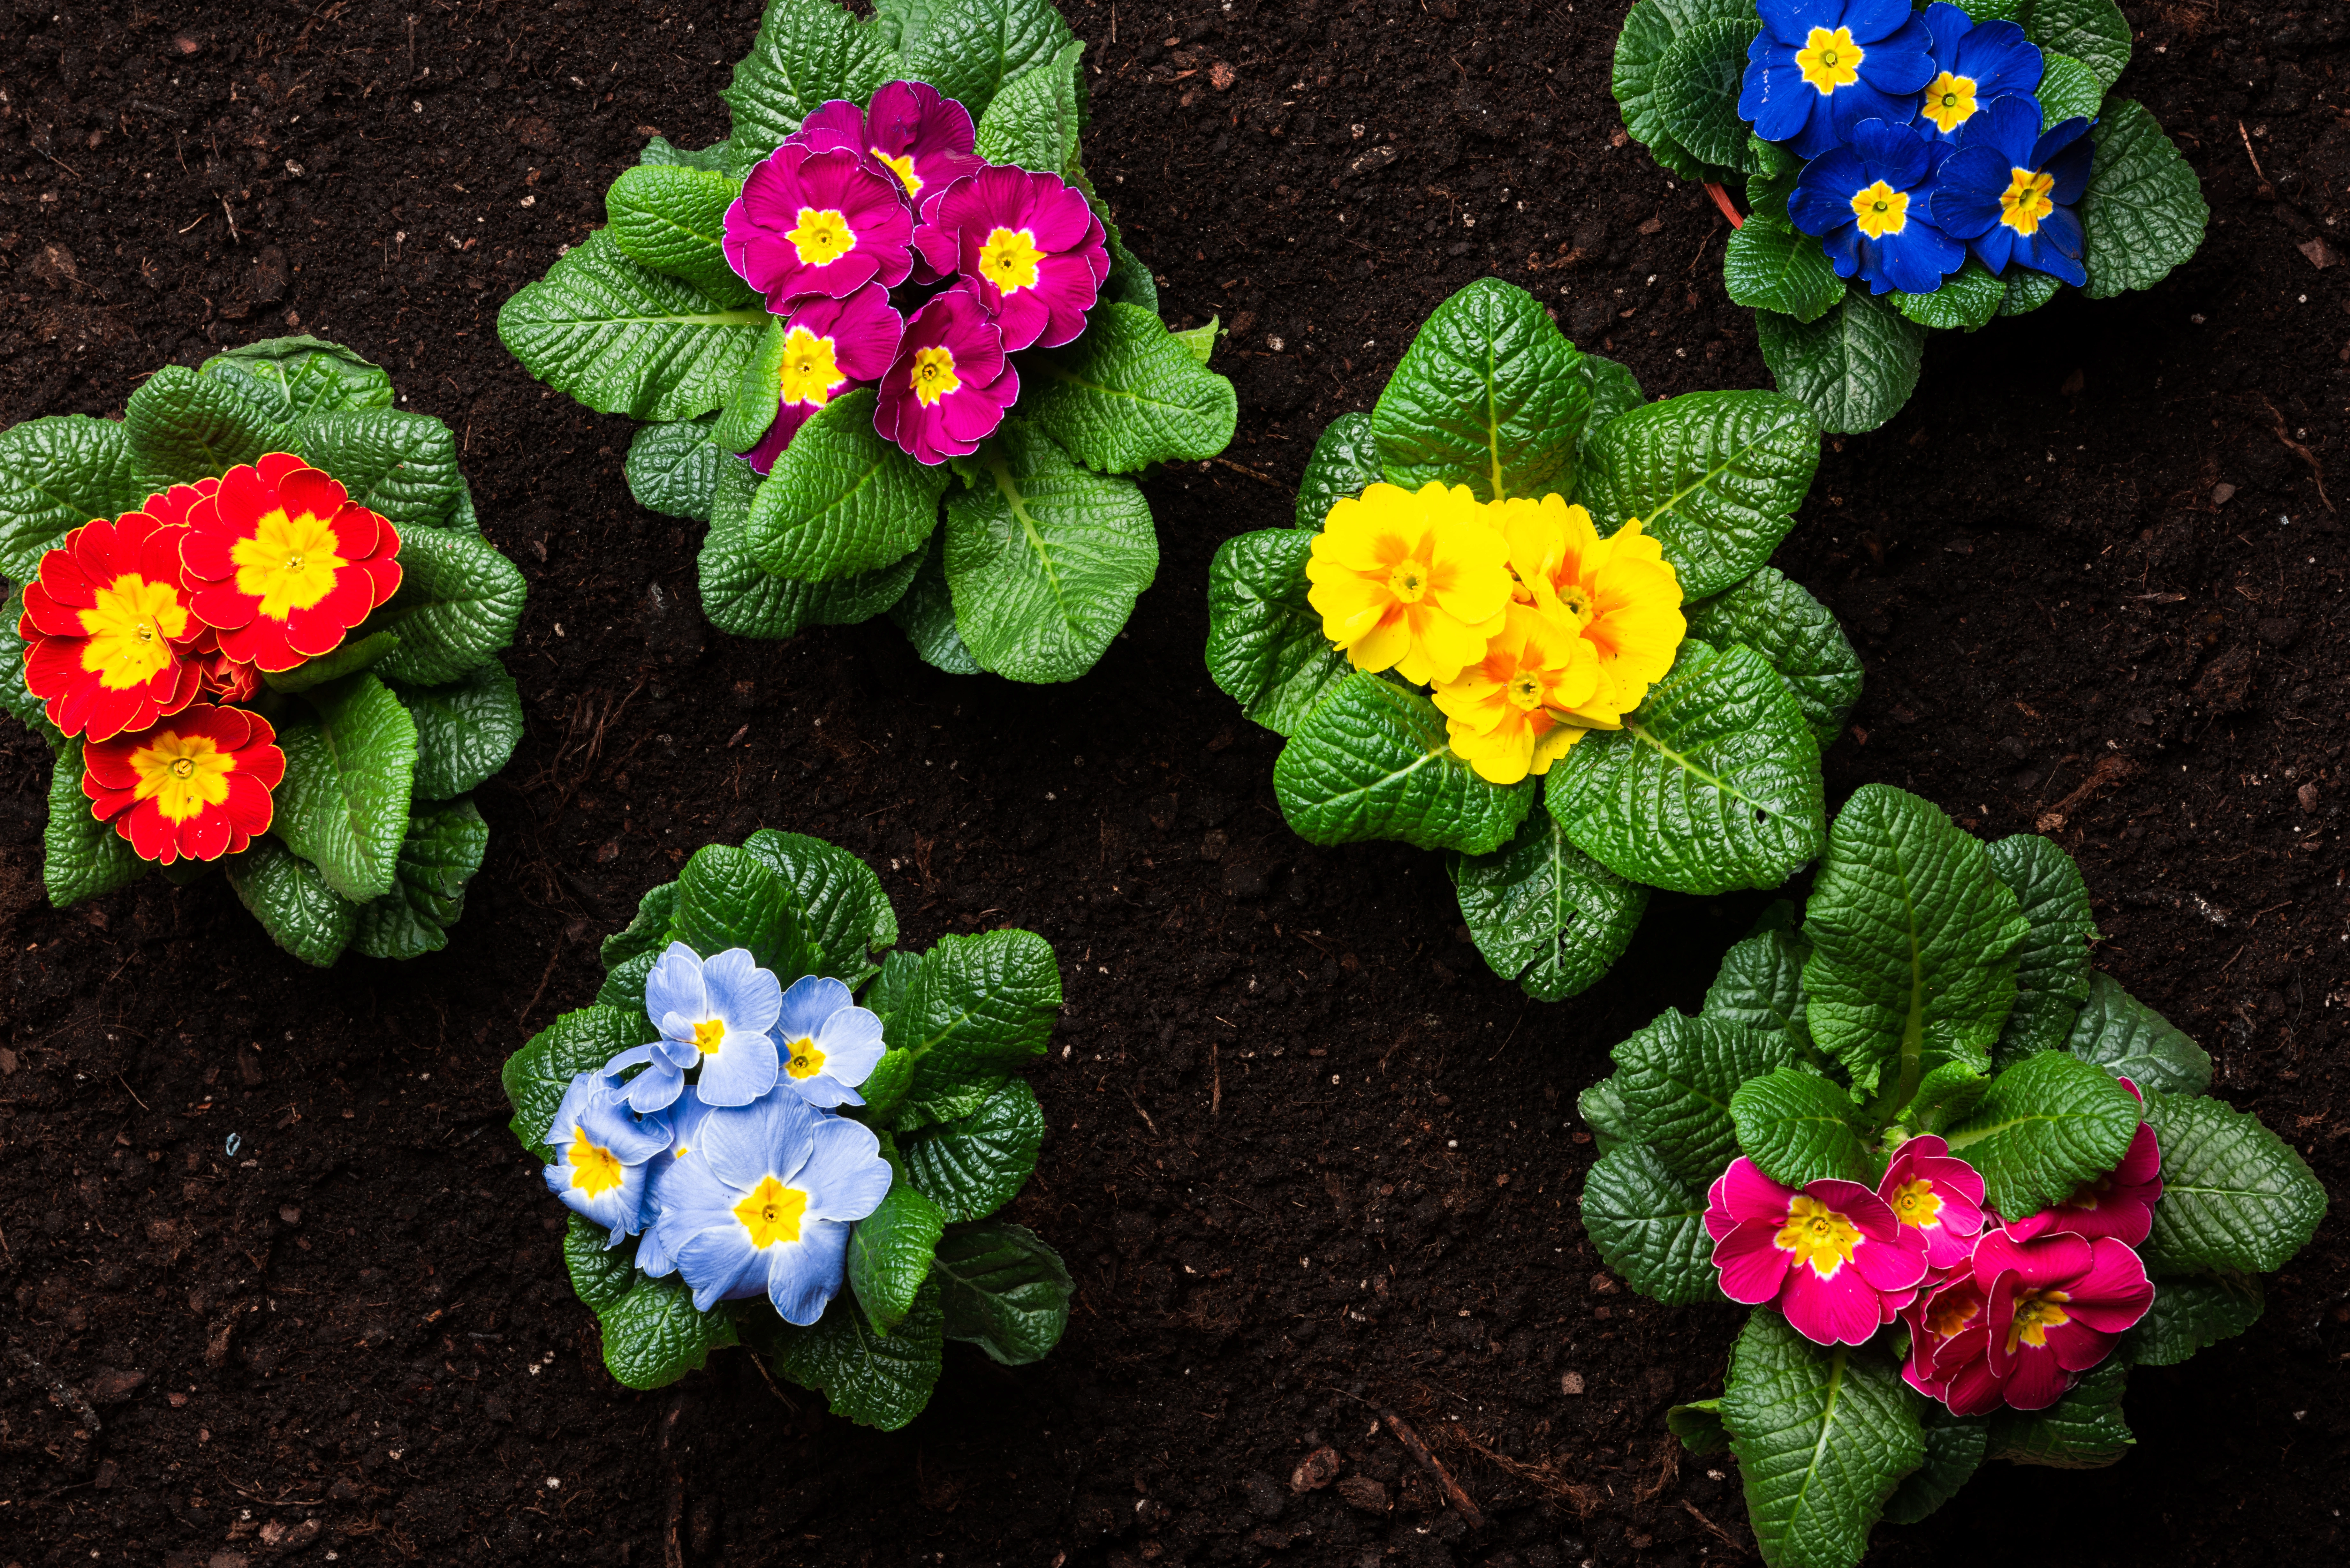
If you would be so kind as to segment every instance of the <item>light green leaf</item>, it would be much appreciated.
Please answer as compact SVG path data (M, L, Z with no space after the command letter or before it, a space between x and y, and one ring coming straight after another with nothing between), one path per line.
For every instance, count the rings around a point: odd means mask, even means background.
M1863 667L1836 618L1806 590L1773 567L1765 565L1743 580L1687 608L1688 634L1717 646L1742 642L1762 655L1788 685L1820 749L1825 752L1839 735L1863 684Z
M640 506L665 515L708 521L721 466L732 455L714 441L715 417L648 424L637 430L622 469L631 493Z
M1731 1112L1740 1147L1769 1178L1796 1189L1814 1180L1830 1178L1872 1185L1879 1173L1858 1126L1863 1113L1841 1087L1814 1073L1785 1066L1741 1085L1731 1100Z
M2116 1355L2085 1375L2061 1400L2043 1411L2030 1412L2003 1408L1993 1413L1988 1420L1988 1458L2012 1463L2072 1469L2100 1469L2117 1461L2135 1442L2124 1415L2123 1402L2129 1363Z
M946 1115L927 1112L965 1094L975 1096L972 1111L1007 1074L1023 1070L1045 1051L1063 998L1058 969L1049 944L1031 931L1001 929L968 936L946 935L925 955L899 1005L885 1018L885 1037L891 1049L913 1055L908 1103L932 1120L954 1120L970 1110Z
M723 171L730 167L732 141L723 141L702 149L693 150L677 147L657 134L649 139L639 154L639 163L650 166L672 167Z
M709 439L723 452L738 455L753 450L779 417L782 370L789 342L784 317L771 315L752 354L744 359L741 373L718 416Z
M1372 415L1378 453L1388 481L1410 491L1430 483L1468 486L1480 501L1573 491L1577 443L1590 412L1592 388L1578 370L1581 355L1560 333L1541 304L1523 289L1489 276L1471 283L1438 306L1416 336L1382 392Z
M1967 1063L1949 1062L1926 1074L1900 1120L1917 1132L1936 1132L1969 1116L1988 1091L1994 1077Z
M939 1247L935 1269L941 1280L946 1336L976 1344L999 1364L1016 1366L1038 1361L1056 1345L1066 1326L1074 1284L1057 1253L1033 1232L1009 1222L997 1221L952 1229Z
M712 843L696 851L681 872L670 938L682 942L705 960L735 947L746 949L759 966L795 980L814 971L817 961L795 888L761 854L747 848Z
M1641 518L1646 533L1660 540L1688 600L1703 599L1752 576L1790 530L1819 462L1819 422L1802 403L1762 390L1691 393L1645 405L1613 420L1600 435L1578 494L1604 532L1611 534L1630 518Z
M1860 433L1880 427L1906 403L1918 379L1926 329L1902 316L1890 302L1856 285L1848 286L1843 301L1810 324L1768 310L1756 317L1760 347L1780 391L1811 407L1829 433Z
M226 350L203 362L199 373L234 388L273 421L287 424L334 411L392 408L396 396L389 373L349 348L307 335L263 340Z
M640 1006L633 1009L598 1005L565 1012L507 1058L502 1069L502 1086L515 1112L508 1127L525 1148L543 1158L551 1154L545 1142L566 1092L578 1073L598 1070L614 1055L658 1036Z
M355 639L388 630L399 635L399 646L372 666L378 675L416 685L441 685L462 678L511 644L526 599L526 584L519 569L479 535L445 529L417 529L403 536L399 557L403 580L392 598L352 634Z
M806 116L830 99L842 99L864 105L877 88L899 74L887 40L831 0L771 0L749 54L734 65L730 86L720 92L732 114L731 158L738 172L762 159L800 128ZM932 79L917 71L904 74Z
M1673 670L1616 732L1593 731L1550 770L1545 801L1578 846L1620 875L1658 887L1698 894L1776 885L1818 852L1826 831L1818 750L1794 698L1761 654L1740 644L1721 651L1692 638L1683 643Z
M694 1310L691 1290L677 1272L657 1279L636 1272L625 1295L598 1314L605 1365L613 1377L626 1386L643 1390L665 1386L704 1366L711 1351L738 1343L732 1308L723 1302L708 1314Z
M598 412L621 413L641 421L688 420L720 407L732 392L769 318L763 306L710 295L685 282L653 272L629 258L607 232L598 229L556 261L546 276L512 296L499 310L499 337L532 376Z
M881 1430L897 1430L910 1422L926 1405L940 1373L942 1338L939 1278L935 1271L923 1283L905 1318L886 1334L877 1330L858 1308L851 1294L837 1295L816 1324L804 1329L785 1324L775 1334L773 1364L778 1373L803 1386L826 1394L832 1413Z
M1994 1047L1994 1062L2004 1064L2041 1051L2064 1047L2092 984L2087 944L2097 939L2087 888L2071 856L2052 840L2034 835L2016 835L1986 846L1992 872L2015 894L2028 929L2018 948L2017 996Z
M919 463L874 429L875 392L861 387L833 400L798 430L752 500L743 536L754 562L775 576L814 583L853 577L899 562L923 545L938 523L940 496L947 483L946 468Z
M1648 1025L1613 1048L1617 1090L1633 1134L1654 1151L1675 1174L1700 1189L1718 1177L1738 1151L1731 1105L1741 1085L1793 1064L1794 1050L1785 1037L1711 1018L1692 1018L1669 1008Z
M2036 95L2043 109L2043 132L2070 118L2095 118L2109 83L2100 80L2097 73L2081 60L2054 50L2043 49L2043 76Z
M110 519L140 507L151 491L168 487L169 480L143 471L120 423L79 415L29 419L0 433L0 576L19 586L36 578L41 555L60 544L66 533L95 519Z
M405 960L445 947L448 929L463 919L466 886L482 863L489 836L489 827L469 798L419 807L412 815L396 864L396 884L390 891L359 907L350 945L369 957Z
M887 1334L906 1317L931 1271L933 1251L945 1228L946 1217L930 1198L910 1182L889 1134L881 1133L882 1152L893 1169L893 1181L879 1207L851 1228L846 1259L846 1280L870 1324Z
M1211 316L1209 321L1197 327L1173 331L1170 334L1184 345L1201 365L1205 366L1209 364L1221 331L1219 317Z
M906 1136L899 1146L912 1183L931 1198L950 1221L971 1221L984 1218L1014 1199L1033 1172L1046 1128L1044 1112L1028 1083L1016 1077L1005 1081L969 1116Z
M419 801L446 800L473 789L504 767L524 732L524 716L518 690L513 678L498 661L490 660L453 683L436 687L393 686L394 693L408 710L416 726L418 755L413 788Z
M1732 233L1724 249L1724 279L1727 294L1736 303L1784 315L1804 323L1814 321L1843 299L1846 288L1816 237L1798 232L1785 218L1783 207L1775 217L1758 204L1742 226Z
M1064 174L1076 167L1079 133L1086 115L1079 73L1084 43L1073 40L1062 46L1052 57L1009 78L978 118L975 128L977 155L987 162L1012 165L1033 171Z
M2209 1090L2212 1078L2213 1061L2204 1049L2147 1005L2128 994L2112 977L2097 971L2090 977L2087 995L2062 1047L2120 1077L2128 1077L2144 1092L2197 1096Z
M2020 20L2028 39L2044 51L2052 51L2086 66L2102 89L2110 89L2125 69L2131 55L2131 26L2113 0L2025 0Z
M746 306L759 296L733 272L723 251L725 212L741 192L742 183L723 173L690 168L640 165L624 171L607 190L606 205L611 241L627 256L652 271L684 280L712 298Z
M85 773L82 739L66 741L55 762L49 788L44 841L43 882L51 904L61 909L126 885L145 875L150 867L110 822L101 823L92 814L92 801L81 787Z
M719 630L741 637L782 639L809 626L855 624L884 612L902 597L924 558L919 552L862 576L820 584L777 577L761 568L750 556L743 536L752 496L760 481L745 463L731 462L722 467L712 503L711 524L697 562L703 614Z
M1046 67L1072 40L1071 30L1049 0L899 0L889 8L898 24L899 73L931 84L944 95L961 101L977 119L983 118L996 93L1025 69Z
M1019 410L1087 466L1109 474L1134 472L1151 463L1211 458L1229 444L1237 421L1237 400L1230 380L1202 366L1156 315L1138 306L1113 301L1095 306L1083 336L1063 348L1030 351L1017 360L1024 394Z
M1295 527L1308 534L1320 532L1332 507L1339 499L1356 497L1382 477L1371 413L1358 410L1340 414L1326 426L1312 450L1301 480L1295 507Z
M2168 1279L2156 1282L2154 1301L2146 1315L2131 1329L2118 1348L2116 1358L2138 1366L2160 1366L2179 1364L2209 1345L2246 1332L2261 1316L2264 1308L2264 1292L2258 1275L2230 1275L2212 1278Z
M275 838L258 836L245 852L224 858L223 869L238 898L280 947L300 961L319 968L330 967L352 940L358 920L358 906L328 888L317 866L286 850ZM552 1118L554 1105L548 1105L547 1118Z
M400 847L406 836L418 747L416 724L393 693L373 674L363 673L317 688L304 695L317 717L293 718L278 726L276 740L286 757L285 781L275 790L272 831L294 854L314 864L329 888L358 904L391 890Z
M1532 811L1508 846L1484 856L1449 855L1448 863L1464 922L1492 970L1540 1001L1555 1002L1578 994L1601 979L1628 946L1648 902L1648 888L1617 876L1575 847L1545 810Z
M2206 1096L2147 1093L2143 1115L2160 1145L2163 1194L2155 1210L2152 1233L2140 1251L2151 1274L2220 1271L2259 1274L2280 1269L2305 1246L2327 1210L2327 1195L2298 1152L2254 1116ZM2119 1153L2097 1169L2110 1168Z
M1739 941L1727 951L1703 1002L1702 1014L1762 1030L1785 1032L1799 1048L1811 1043L1804 1021L1805 1004L1801 969L1810 951L1809 943L1794 931L1765 929Z
M374 667L399 649L400 639L396 632L382 630L354 638L348 637L333 651L322 657L308 659L286 671L261 671L262 683L272 691L298 694L315 687Z
M270 451L293 451L293 432L286 426L266 418L252 400L225 382L203 377L182 365L164 365L129 396L122 426L140 468L185 482L223 474L236 465L253 462Z
M2113 1169L2126 1153L2138 1124L2140 1105L2105 1071L2058 1051L2029 1057L1998 1075L1971 1115L1947 1133L1950 1148L1977 1168L1985 1179L1987 1205L2004 1216L2031 1216L2064 1199L2083 1182ZM2168 1190L2156 1222L2177 1206ZM2165 1142L2166 1168L2171 1151Z
M1393 838L1423 848L1451 848L1471 855L1485 855L1509 841L1538 794L1532 781L1508 787L1489 783L1450 749L1445 719L1429 700L1375 675L1356 672L1335 683L1290 740L1274 764L1274 784L1282 812L1294 831L1317 846Z
M1211 566L1208 594L1210 625L1206 653L1207 670L1218 687L1239 702L1249 718L1284 737L1295 734L1324 696L1352 667L1324 635L1322 618L1306 600L1310 586L1305 573L1314 535L1295 529L1272 529L1234 536L1219 547Z
M599 1315L616 1306L628 1292L636 1276L633 1264L634 1248L625 1242L618 1248L608 1246L609 1231L575 1211L569 1215L563 1247L567 1274L580 1301Z
M1714 165L1735 165L1748 139L1749 128L1737 110L1749 46L1761 30L1761 23L1751 16L1702 20L1679 31L1663 55L1656 73L1655 108L1669 136L1700 160Z
M815 952L812 972L836 977L854 990L877 971L880 959L899 940L895 912L876 874L864 861L839 846L808 836L761 828L746 839L743 847L782 878L797 902L802 928Z
M2006 296L2007 285L1970 254L1960 270L1945 277L1939 287L1923 295L1893 291L1885 296L1908 319L1928 328L1975 330L1996 317Z
M1986 1454L1990 1425L1984 1418L1955 1417L1939 1402L1927 1402L1920 1406L1926 1457L1922 1465L1904 1479L1886 1504L1884 1518L1896 1524L1915 1524L1927 1518L1956 1494L1979 1468Z
M340 483L353 501L392 521L404 545L415 527L446 525L452 516L463 484L453 432L437 417L391 409L367 409L323 412L308 418L294 431L292 451Z
M1711 1262L1712 1242L1702 1224L1707 1203L1703 1186L1678 1178L1647 1145L1629 1141L1604 1154L1590 1168L1580 1200L1583 1225L1607 1266L1637 1291L1672 1305L1692 1305L1720 1299L1715 1272Z
M1599 433L1617 417L1643 405L1646 400L1636 376L1620 363L1596 354L1584 353L1579 367L1592 391L1592 408L1577 446L1576 472L1588 472Z
M2079 209L2085 234L2086 296L2106 298L2126 290L2149 288L2194 254L2202 241L2210 213L2197 174L2147 109L2131 99L2111 99L2091 133L2095 148L2094 166ZM2112 0L2095 0L2110 10Z
M935 530L923 556L921 567L902 597L889 609L889 618L904 631L918 655L927 663L948 673L966 675L982 673L982 668L962 639L955 622L951 594L944 570L945 531Z

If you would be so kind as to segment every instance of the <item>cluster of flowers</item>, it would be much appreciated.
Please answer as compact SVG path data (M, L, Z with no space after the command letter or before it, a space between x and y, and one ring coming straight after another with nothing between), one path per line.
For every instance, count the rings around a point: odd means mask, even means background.
M893 1179L874 1131L837 1113L864 1101L856 1091L884 1055L881 1022L837 979L806 975L786 989L744 949L730 949L704 961L686 944L672 941L648 975L644 1004L660 1036L573 1079L543 1140L558 1153L545 1173L548 1188L571 1209L609 1231L608 1247L641 1232L634 1266L654 1278L681 1273L698 1310L764 1293L786 1322L813 1324L843 1283L849 1227L879 1206Z
M350 501L342 484L293 454L270 453L254 463L149 496L140 510L77 527L42 557L36 578L24 587L19 632L26 642L25 683L65 737L85 739L83 788L98 821L109 822L141 857L169 866L181 857L209 861L242 850L268 827L286 762L269 722L241 705L261 693L263 673L284 672L331 651L400 585L400 535L384 517Z
M1898 1147L1876 1191L1854 1182L1823 1179L1794 1191L1773 1180L1742 1155L1710 1189L1705 1221L1723 1293L1744 1304L1775 1303L1796 1331L1818 1344L1860 1345L1898 1317L1907 1322L1911 1344L1903 1374L1911 1386L1962 1416L1985 1414L2002 1405L2034 1411L2054 1405L2149 1309L2155 1293L2135 1247L2147 1239L2162 1189L2158 1145L2152 1128L2142 1122L2119 1164L2048 1210L2010 1221L1985 1209L1983 1178L1936 1135L1915 1137Z
M894 81L878 89L867 109L841 99L826 103L752 172L724 216L723 251L729 264L785 322L777 420L745 457L764 475L802 424L850 387L879 384L877 431L926 465L974 452L1017 399L1020 380L1007 356L1031 347L1056 347L1076 338L1110 269L1104 226L1081 192L1055 175L988 163L976 155L973 124L964 106L921 82Z
M1614 729L1669 670L1686 631L1677 572L1636 518L1602 540L1586 509L1555 494L1480 504L1467 487L1430 483L1415 493L1382 482L1335 504L1310 548L1308 599L1330 641L1362 671L1394 670L1406 680L1429 688L1446 720L1451 748L1488 781L1507 784L1544 773L1590 729Z
M1958 5L1939 2L1914 13L1908 0L1758 0L1763 29L1751 46L1737 112L1766 140L1783 143L1806 161L1788 205L1795 227L1820 238L1840 277L1865 277L1874 292L1929 293L1962 266L1970 249L1994 275L2014 261L2078 286L2085 283L2083 224L2075 211L2093 165L2088 119L2075 117L2042 130L2043 54L2012 21L1975 22Z

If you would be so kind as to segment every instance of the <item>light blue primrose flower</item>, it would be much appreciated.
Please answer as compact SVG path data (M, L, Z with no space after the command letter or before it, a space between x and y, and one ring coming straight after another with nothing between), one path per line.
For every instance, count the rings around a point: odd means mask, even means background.
M775 1032L782 1059L782 1082L795 1089L808 1103L823 1109L865 1103L854 1087L864 1083L885 1052L882 1023L877 1013L854 1004L849 988L836 978L810 975L796 981L785 993Z
M656 1278L674 1271L676 1262L665 1251L656 1221L660 1211L662 1173L699 1147L701 1128L713 1108L702 1100L694 1085L685 1084L681 1094L666 1113L673 1138L665 1153L650 1163L648 1185L640 1215L644 1229L636 1259L637 1267Z
M759 967L747 949L730 949L705 961L683 942L671 942L648 974L644 1009L662 1034L658 1042L615 1056L608 1071L645 1061L648 1069L629 1084L630 1104L642 1112L664 1107L676 1100L683 1085L683 1073L700 1064L700 1097L710 1106L742 1106L773 1089L781 1070L775 1044L769 1033L781 1012L781 984L773 972Z
M666 1115L640 1118L630 1111L620 1085L603 1072L588 1072L574 1077L543 1140L557 1151L557 1159L545 1168L546 1185L567 1207L609 1230L608 1248L640 1229L651 1161L671 1145L671 1129Z
M1925 133L1948 139L2001 96L2036 94L2045 70L2043 54L2012 21L1992 21L1979 25L1960 6L1939 0L1926 8L1923 18L1932 40L1929 54L1934 74L1925 86L1916 123Z
M893 1176L873 1132L859 1123L818 1112L795 1095L780 1089L743 1107L716 1107L702 1121L691 1151L661 1166L656 1179L658 1211L636 1261L650 1275L679 1272L702 1312L720 1301L765 1294L785 1320L803 1326L816 1322L842 1284L850 1224L874 1211L888 1191Z
M2084 228L2073 206L2081 200L2092 170L2095 145L2086 138L2090 121L2075 116L2041 133L2041 109L2033 99L2012 97L1997 100L1963 128L1953 152L1942 162L1930 203L1934 223L1968 243L1982 264L1997 275L2013 260L2079 287L2085 283Z
M1908 0L1757 0L1763 29L1751 44L1737 110L1764 140L1790 143L1799 157L1816 160L1846 137L1852 125L1872 118L1907 123L1917 110L1917 94L1935 74L1928 51L1932 36Z
M1850 143L1813 161L1802 171L1788 205L1795 227L1819 237L1839 276L1866 278L1873 292L1929 293L1939 287L1943 277L1964 265L1966 248L1929 219L1933 171L1952 151L1904 124L1872 119L1852 127Z

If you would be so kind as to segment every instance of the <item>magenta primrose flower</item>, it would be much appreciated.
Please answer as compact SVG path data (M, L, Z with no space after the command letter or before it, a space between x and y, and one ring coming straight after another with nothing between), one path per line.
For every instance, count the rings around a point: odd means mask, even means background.
M830 100L807 117L795 139L817 149L846 148L878 160L896 174L918 213L922 216L953 182L985 166L976 155L973 122L966 108L926 83L900 80L882 85L865 109L847 100Z
M913 216L898 179L861 154L844 148L820 149L788 140L754 168L723 217L723 254L735 272L767 298L769 311L785 316L795 301L818 296L844 298L871 282L889 288L905 280L912 266Z
M2114 1239L2056 1234L2026 1242L1995 1230L1978 1241L1970 1265L1910 1309L1911 1355L1905 1367L1906 1380L1960 1415L1984 1414L2003 1404L2023 1410L2045 1409L2110 1354L2116 1338L2144 1317L2155 1295L2142 1262L2130 1247Z
M2084 1184L2052 1209L2006 1225L2007 1234L2019 1242L2064 1232L2087 1239L2111 1238L2136 1248L2150 1235L2154 1210L2164 1190L2160 1178L2161 1158L2158 1138L2150 1126L2141 1121L2120 1162L2112 1170ZM2118 1080L2143 1102L2143 1096L2130 1078Z
M896 358L881 380L876 417L876 430L921 462L935 465L950 456L967 455L997 429L1019 392L1018 374L1005 355L1001 331L964 283L931 299L909 321Z
M763 438L743 456L757 473L766 474L800 427L843 391L856 385L876 383L896 358L905 325L882 286L874 282L838 300L818 297L795 304L785 324L785 350L778 374L778 415Z
M915 238L926 262L943 275L960 271L1001 328L1005 351L1065 344L1078 337L1109 270L1105 228L1081 194L1055 175L990 164L954 183L938 198Z
M1939 1272L1964 1262L1986 1220L1984 1179L1968 1162L1949 1154L1947 1142L1937 1135L1922 1135L1903 1143L1894 1155L1877 1190L1905 1231L1925 1241L1929 1268Z
M1928 1273L1928 1244L1921 1233L1903 1227L1887 1203L1859 1183L1830 1179L1810 1182L1799 1191L1782 1186L1742 1155L1711 1188L1704 1225L1716 1242L1712 1256L1724 1294L1748 1305L1775 1302L1793 1328L1817 1344L1860 1345L1910 1303Z

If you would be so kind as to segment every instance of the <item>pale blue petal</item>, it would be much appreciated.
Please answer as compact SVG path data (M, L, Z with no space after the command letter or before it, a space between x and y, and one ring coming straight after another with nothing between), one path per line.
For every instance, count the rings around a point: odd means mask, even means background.
M646 984L645 1011L650 1018L660 1019L672 1012L695 1020L708 1016L708 997L702 976L702 962L691 948L681 942L671 942L649 973Z
M841 1286L845 1272L845 1254L850 1231L846 1224L810 1220L804 1220L799 1242L789 1244L777 1243L767 1249L765 1289L773 1306L785 1320L801 1327L815 1324Z
M551 1190L569 1208L612 1232L607 1247L637 1230L646 1182L643 1167L625 1168L621 1184L592 1197L573 1185L574 1172L567 1160L546 1167L546 1179Z
M567 1088L555 1116L540 1141L549 1146L559 1147L571 1141L570 1129L578 1124L605 1091L602 1073L590 1071L576 1075Z
M674 1254L678 1271L692 1291L695 1308L707 1313L719 1300L738 1298L764 1288L766 1262L750 1241L747 1231L738 1223L700 1231L677 1245Z
M639 1166L668 1147L672 1137L665 1117L640 1121L618 1096L600 1097L590 1104L577 1124L593 1143L610 1150L623 1166Z
M865 1102L857 1092L838 1083L827 1073L820 1073L805 1078L785 1077L782 1081L812 1106L828 1110L846 1106L862 1106Z
M677 1100L686 1085L681 1070L663 1057L652 1062L644 1073L629 1082L627 1090L628 1104L639 1112L649 1114L665 1109Z
M873 1131L859 1123L837 1116L820 1117L813 1134L813 1147L806 1164L787 1180L809 1193L807 1216L816 1219L854 1222L872 1213L887 1194L892 1179L891 1168L879 1155L879 1142Z
M825 1053L824 1074L847 1087L863 1084L884 1053L883 1024L878 1014L863 1007L845 1006L827 1019L816 1037L817 1047Z
M710 1106L725 1107L747 1106L774 1088L780 1075L780 1059L774 1038L765 1033L752 1033L730 1027L719 1050L704 1056L696 1091Z
M769 1174L787 1182L806 1160L819 1117L797 1096L774 1093L738 1108L723 1108L712 1114L701 1127L701 1152L691 1158L706 1162L714 1179L741 1194L747 1193ZM700 1092L708 1099L706 1080Z
M709 993L711 1015L724 1019L733 1030L764 1032L775 1023L781 1005L781 984L773 972L759 967L747 949L734 948L719 954L703 966L703 980Z
M781 1009L773 1027L785 1040L815 1036L827 1020L838 1012L852 1005L853 996L845 983L832 977L811 975L796 980L782 996Z

